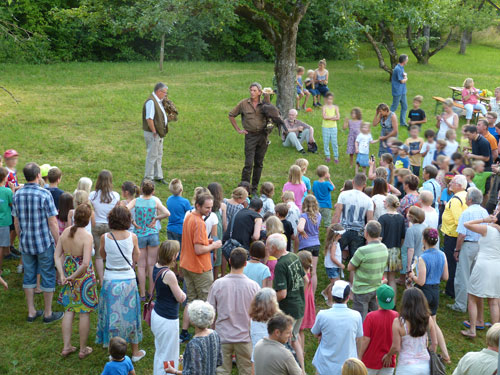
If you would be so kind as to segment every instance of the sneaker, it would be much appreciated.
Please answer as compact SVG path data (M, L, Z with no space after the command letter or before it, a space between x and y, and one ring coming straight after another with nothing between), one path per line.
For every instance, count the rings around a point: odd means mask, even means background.
M304 154L306 154L306 151L303 149L302 148L299 152L299 153Z
M16 255L21 256L21 252L16 248L14 246L10 246L10 252Z
M179 341L181 344L184 343L188 342L192 337L192 335L188 333L184 334L181 331L181 334L179 336Z
M24 269L23 264L19 264L16 268L16 272L19 274L23 273Z
M331 161L330 157L326 157L325 160L326 163L332 162Z
M324 290L320 293L324 298L327 303L328 302L328 298Z
M464 313L467 311L461 309L455 304L448 304L445 306L450 309L457 312Z
M335 164L338 164L340 162L338 161L340 160L336 159L334 160Z
M131 359L133 363L134 361L134 363L139 361L145 357L146 353L146 351L144 350L139 350L140 354L139 356L132 356Z
M49 317L45 317L43 318L43 322L47 324L50 323L57 321L62 319L64 315L64 312L52 312L52 315Z
M35 316L32 317L28 316L27 318L27 322L31 323L32 322L33 322L39 317L43 315L43 310L37 310Z

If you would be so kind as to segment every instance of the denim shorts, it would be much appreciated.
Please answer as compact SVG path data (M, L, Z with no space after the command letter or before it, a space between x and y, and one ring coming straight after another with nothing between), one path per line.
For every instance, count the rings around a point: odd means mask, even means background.
M54 292L56 284L56 273L54 259L54 247L52 244L45 252L35 255L24 253L22 253L22 258L24 267L23 288L28 289L32 289L36 287L37 281L37 272L39 272L41 276L41 290L44 292Z
M10 245L10 226L4 226L0 227L0 247L9 247Z
M140 237L138 237L138 245L140 249L143 249L149 246L152 247L159 246L160 244L159 235L158 233L154 233L146 236Z
M357 155L356 162L359 166L364 167L368 167L369 165L369 155L367 154L362 154L358 153Z
M325 267L327 275L329 279L340 278L340 268L332 267L333 268Z

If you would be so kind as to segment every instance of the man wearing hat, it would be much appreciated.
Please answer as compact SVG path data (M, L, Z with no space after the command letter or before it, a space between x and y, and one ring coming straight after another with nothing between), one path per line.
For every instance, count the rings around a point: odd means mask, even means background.
M358 353L357 346L363 335L363 330L361 316L358 312L348 308L347 303L349 299L350 289L349 283L343 280L337 280L332 288L333 306L327 310L321 310L318 314L314 325L311 331L320 341L312 362L316 369L318 374L323 375L340 375L343 363L349 358L358 358Z
M367 368L369 375L392 375L394 371L396 357L394 354L390 367L382 368L382 357L390 350L392 343L392 328L393 322L399 315L396 311L392 310L395 305L395 297L394 290L388 284L382 284L376 291L379 310L368 313L363 324L363 335L359 352L359 356Z

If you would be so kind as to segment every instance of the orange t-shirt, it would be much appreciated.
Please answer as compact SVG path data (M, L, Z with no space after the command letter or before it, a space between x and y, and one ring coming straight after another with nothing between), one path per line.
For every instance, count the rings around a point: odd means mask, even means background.
M498 146L496 139L491 133L487 132L486 135L483 136L489 141L490 145L492 151L496 150Z
M206 253L201 255L197 255L194 248L194 244L209 245L205 222L200 214L196 212L192 212L186 216L183 224L181 253L180 258L180 267L194 273L198 273L200 274L212 270L212 267L210 253Z

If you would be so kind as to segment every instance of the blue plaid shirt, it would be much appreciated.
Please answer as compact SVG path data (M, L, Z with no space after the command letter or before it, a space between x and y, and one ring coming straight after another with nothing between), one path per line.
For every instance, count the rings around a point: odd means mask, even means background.
M20 229L20 246L22 251L27 254L36 255L45 252L54 242L48 223L48 218L58 214L51 193L34 183L26 183L24 187L17 191L13 198L13 204L12 215L18 218Z
M487 211L482 207L478 203L473 205L469 206L466 210L462 212L461 216L460 216L457 228L457 233L465 236L464 241L478 242L481 237L481 235L465 228L464 223L474 220L487 218L489 215Z

